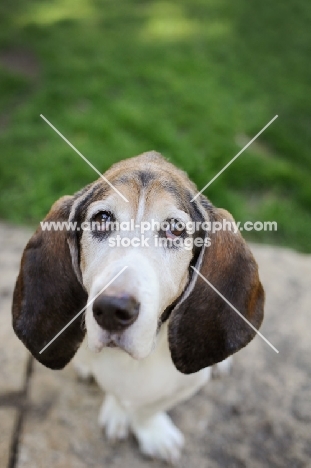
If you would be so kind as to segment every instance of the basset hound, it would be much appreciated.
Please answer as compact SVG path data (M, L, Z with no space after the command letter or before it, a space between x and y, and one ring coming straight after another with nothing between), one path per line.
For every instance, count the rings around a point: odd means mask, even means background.
M213 223L225 220L234 223L230 213L213 206L203 194L193 200L198 191L186 174L154 151L114 164L104 175L110 184L101 178L71 196L64 196L53 205L44 222L69 223L75 228L44 230L41 224L28 243L24 251L13 297L13 325L15 332L37 360L51 369L62 369L75 355L74 364L79 374L84 377L93 376L105 393L104 401L99 413L99 423L105 430L108 439L124 439L131 430L144 454L175 463L179 458L184 438L165 411L197 392L210 378L212 366L219 363L220 369L228 365L227 358L248 344L255 335L255 331L223 300L218 291L256 328L260 327L263 318L264 292L259 279L257 265L250 250L239 233L228 230L201 229L204 222ZM131 242L141 238L141 225L145 226L143 243ZM42 353L41 351L64 327L63 331ZM69 326L65 327L82 309L86 309ZM189 222L196 227L191 232L185 228ZM192 248L185 248L187 239L192 239ZM165 238L169 243L160 243Z

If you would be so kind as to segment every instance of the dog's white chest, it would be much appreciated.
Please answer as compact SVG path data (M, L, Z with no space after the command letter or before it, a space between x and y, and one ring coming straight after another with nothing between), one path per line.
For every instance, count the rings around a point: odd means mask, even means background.
M171 360L167 339L167 326L163 325L155 350L144 360L135 360L122 350L115 348L106 348L97 354L89 351L85 342L80 348L75 359L75 366L78 371L83 368L93 375L100 386L105 392L115 395L122 404L133 409L146 406L163 399L182 393L193 393L208 380L210 373L210 368L204 369L194 374L184 375L177 370Z

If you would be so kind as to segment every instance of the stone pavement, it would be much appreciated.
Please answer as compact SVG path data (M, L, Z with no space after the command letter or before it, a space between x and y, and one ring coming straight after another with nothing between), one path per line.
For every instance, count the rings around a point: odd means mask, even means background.
M310 357L311 303L311 256L302 255L289 250L262 246L252 246L260 267L261 275L267 295L265 320L261 332L280 350L278 355L258 337L235 357L233 370L230 376L210 381L198 395L170 412L173 419L186 436L186 445L179 467L218 468L256 468L263 467L296 468L311 467L311 361ZM103 397L101 392L94 383L83 383L77 379L71 365L61 371L52 371L31 360L26 350L13 333L11 326L11 297L22 250L30 234L27 230L0 223L0 454L0 468L79 468L92 467L122 468L165 467L161 462L149 460L141 456L133 438L122 443L108 444L97 425L97 413Z

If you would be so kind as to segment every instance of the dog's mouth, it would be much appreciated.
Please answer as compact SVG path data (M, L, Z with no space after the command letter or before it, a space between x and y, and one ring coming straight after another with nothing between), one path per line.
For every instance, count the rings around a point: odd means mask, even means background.
M89 349L93 352L98 353L107 348L117 348L122 349L126 351L122 345L122 335L115 333L108 332L108 331L101 328L95 335L91 333L90 336L88 333L88 345Z
M120 347L112 340L111 340L104 346L110 348L115 348Z
M99 340L97 348L98 351L104 350L106 348L113 348L121 350L127 353L128 353L128 351L124 345L122 337L123 333L112 333L105 330L103 330L103 332Z
M120 334L113 333L107 332L105 329L104 331L104 335L100 341L101 341L103 348L107 348L105 347L112 348L121 348L120 343Z

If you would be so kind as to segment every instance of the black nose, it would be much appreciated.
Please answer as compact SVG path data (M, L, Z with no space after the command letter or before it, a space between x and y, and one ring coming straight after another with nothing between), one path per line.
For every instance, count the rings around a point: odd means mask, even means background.
M109 331L122 331L133 323L137 319L140 304L131 296L126 294L119 296L107 296L103 294L96 298L93 304L93 315L98 324L103 328Z

